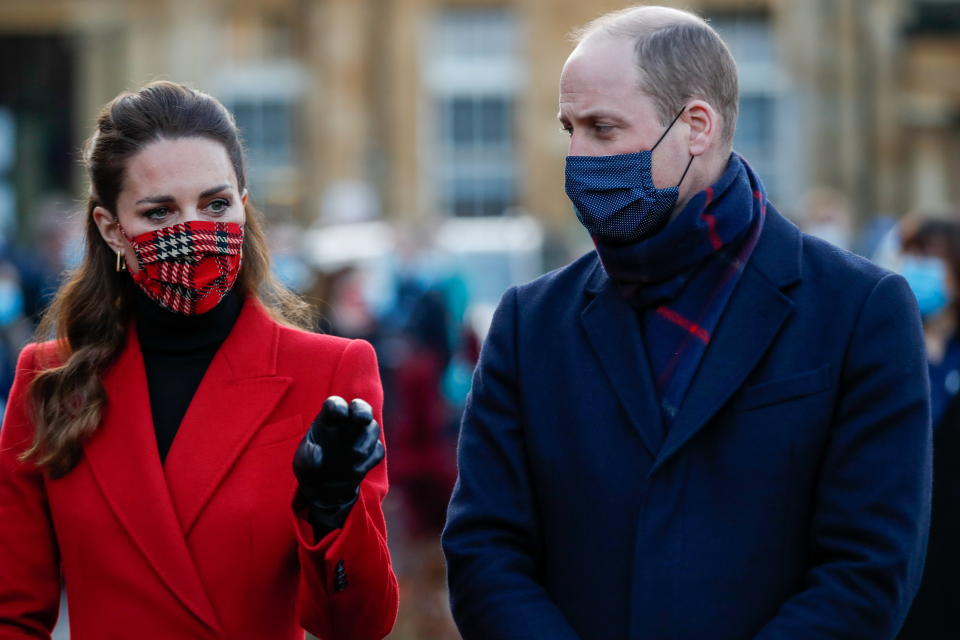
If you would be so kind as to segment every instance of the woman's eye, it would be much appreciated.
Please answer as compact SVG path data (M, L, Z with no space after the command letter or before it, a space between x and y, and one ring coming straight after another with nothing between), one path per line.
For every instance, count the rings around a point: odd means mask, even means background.
M226 211L230 206L230 202L223 198L219 198L214 200L208 205L208 209L215 213L222 213Z
M170 213L170 209L167 207L156 207L145 212L144 215L148 219L157 221L158 220L162 220L167 217Z

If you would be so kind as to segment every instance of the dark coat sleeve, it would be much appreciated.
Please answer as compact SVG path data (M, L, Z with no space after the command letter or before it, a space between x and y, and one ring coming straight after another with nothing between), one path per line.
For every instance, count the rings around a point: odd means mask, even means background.
M776 615L756 636L756 640L860 639L881 640L895 637L919 584L928 531L931 490L931 439L928 376L922 334L914 298L902 277L888 274L878 282L864 303L845 354L836 412L819 474L810 531L810 566L803 589L785 602Z
M450 504L443 542L447 562L452 611L464 640L491 640L522 639L579 640L577 635L537 578L540 573L538 557L539 522L537 506L527 465L524 438L524 412L536 408L520 406L517 373L517 312L516 289L509 289L501 300L482 350L462 422L458 452L459 475Z
M960 539L960 448L960 395L953 398L934 431L934 478L930 536L922 582L904 626L898 636L899 640L954 640L960 637L960 613L956 610L960 601L960 551L957 546Z

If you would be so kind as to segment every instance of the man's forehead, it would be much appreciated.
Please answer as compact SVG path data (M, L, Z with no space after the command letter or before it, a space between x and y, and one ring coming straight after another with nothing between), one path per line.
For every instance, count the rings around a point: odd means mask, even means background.
M568 58L561 73L561 91L565 88L575 89L581 86L636 86L637 68L633 45L629 39L620 37L604 37L592 36L579 44Z
M611 35L601 32L597 32L583 39L568 56L567 63L584 60L595 60L599 59L608 61L619 60L630 62L635 60L635 43L633 39L625 36Z
M639 85L637 69L630 42L622 38L606 38L603 42L591 43L592 38L582 44L573 52L565 65L560 77L560 97L561 109L565 103L568 109L573 108L577 109L602 108L608 102L608 108L612 108L615 104L640 99Z

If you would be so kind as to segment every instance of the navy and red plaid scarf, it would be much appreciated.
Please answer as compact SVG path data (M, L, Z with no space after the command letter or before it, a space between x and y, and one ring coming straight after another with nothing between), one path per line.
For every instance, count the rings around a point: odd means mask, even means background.
M766 214L766 195L761 182L743 158L733 152L721 178L710 187L694 196L674 220L656 235L628 245L609 245L597 241L597 251L607 273L640 313L644 340L665 421L668 426L679 409L728 301L759 238Z

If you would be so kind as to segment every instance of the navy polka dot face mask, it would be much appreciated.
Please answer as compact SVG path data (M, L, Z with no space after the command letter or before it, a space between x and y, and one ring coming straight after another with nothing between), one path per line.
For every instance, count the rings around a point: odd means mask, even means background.
M636 153L601 156L566 156L565 191L573 204L577 217L595 240L617 244L631 243L657 233L668 221L679 194L679 187L693 160L692 155L677 186L661 189L655 187L652 176L652 153L670 130L682 113L682 109L650 150Z

